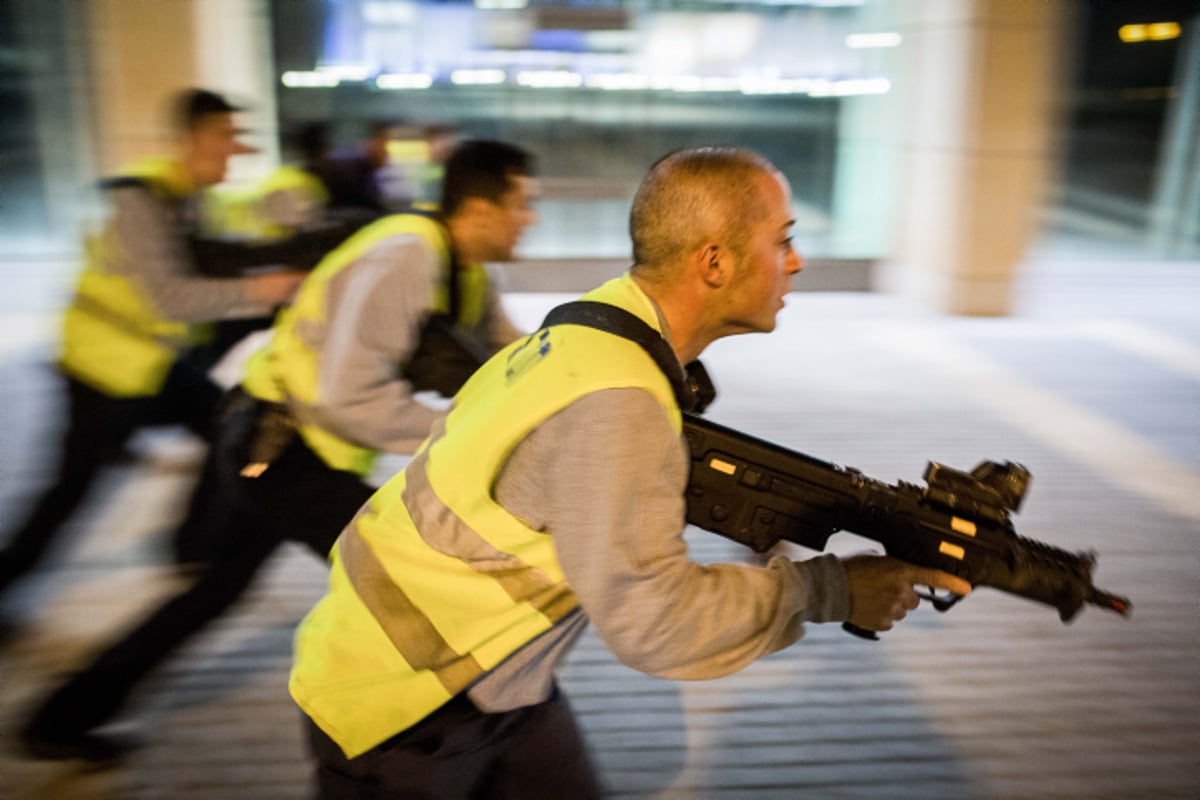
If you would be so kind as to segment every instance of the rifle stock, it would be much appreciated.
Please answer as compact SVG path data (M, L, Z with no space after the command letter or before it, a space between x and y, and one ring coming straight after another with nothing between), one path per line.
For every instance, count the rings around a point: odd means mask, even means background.
M782 539L816 550L823 550L834 531L845 530L877 541L892 558L960 576L975 587L987 586L1054 607L1064 622L1071 620L1087 602L1127 616L1132 609L1128 599L1102 591L1092 584L1095 553L1072 553L1015 534L1009 515L1018 509L1030 475L1020 464L984 462L969 474L931 462L925 472L926 487L903 482L889 485L851 469L823 462L685 412L684 427L692 461L687 503L687 522L763 552ZM943 612L962 598L952 595L928 598Z

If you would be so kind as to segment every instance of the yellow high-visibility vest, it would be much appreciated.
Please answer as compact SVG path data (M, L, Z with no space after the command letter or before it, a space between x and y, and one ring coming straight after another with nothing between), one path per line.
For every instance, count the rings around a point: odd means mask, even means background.
M210 233L222 236L237 236L255 240L271 240L285 238L295 232L292 226L272 217L267 207L273 195L288 194L297 212L313 221L320 217L320 211L329 201L328 192L319 178L302 168L294 165L284 165L275 170L259 183L246 187L222 187L208 193L204 209L205 226Z
M377 492L340 537L333 551L330 590L299 626L289 687L294 700L351 759L420 721L578 606L562 572L551 536L532 529L495 502L492 490L508 455L538 425L582 396L609 388L641 388L653 394L680 432L683 420L669 380L643 348L631 340L588 327L566 324L540 330L510 345L476 372L456 396L454 408L427 440L412 463ZM608 283L584 297L630 310L658 331L660 326L654 305L628 275Z
M426 215L400 214L383 218L361 229L323 259L302 285L293 302L277 319L270 342L249 360L242 385L248 393L261 399L279 403L293 402L308 406L320 405L320 355L305 342L299 331L307 326L327 326L328 291L335 276L357 264L364 254L388 237L406 234L417 235L438 254L446 280L439 281L431 311L448 313L450 302L448 287L451 258L448 235L441 223ZM378 453L375 449L348 441L319 426L300 424L299 432L306 444L331 468L362 474L369 472ZM468 326L478 324L485 312L487 292L487 274L482 264L463 265L458 276L460 295L459 323Z
M201 327L166 319L156 310L142 288L127 276L114 272L113 265L128 257L110 226L102 233L85 241L85 266L80 275L74 296L65 314L60 366L69 375L111 396L120 397L152 396L158 393L172 364L180 352L195 343ZM194 190L177 160L155 159L139 163L121 174L140 181L156 194L167 200L185 197Z

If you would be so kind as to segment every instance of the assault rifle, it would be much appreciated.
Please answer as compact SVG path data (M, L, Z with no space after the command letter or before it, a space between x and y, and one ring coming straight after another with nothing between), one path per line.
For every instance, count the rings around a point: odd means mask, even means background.
M1097 561L1094 553L1072 553L1016 535L1008 514L1019 509L1030 479L1029 471L1015 463L983 462L968 474L931 461L925 473L926 488L903 482L890 486L852 469L826 463L698 417L716 393L700 361L681 367L660 333L630 312L600 302L576 301L556 307L547 315L542 327L564 324L584 325L630 339L642 346L669 379L681 407L692 461L686 500L688 522L763 552L782 540L823 551L832 533L843 529L879 542L891 557L922 567L935 568L962 578L974 587L989 586L1057 608L1064 623L1072 619L1086 602L1126 615L1131 612L1130 600L1095 588L1090 575ZM924 595L939 611L946 611L963 598L956 594L936 595ZM865 638L879 638L873 633L847 623L842 627Z
M684 429L692 460L687 502L687 522L743 544L760 553L782 540L823 551L831 534L842 529L879 542L888 555L911 564L942 570L967 580L973 587L987 586L1055 607L1065 624L1087 603L1129 616L1130 600L1098 589L1092 583L1095 553L1072 553L1015 534L1009 513L1018 511L1031 475L1021 464L985 461L967 473L930 461L924 475L925 487L903 482L888 485L861 473L797 453L685 412ZM922 595L942 612L963 599L956 594L936 595ZM869 639L878 636L846 623L846 630Z

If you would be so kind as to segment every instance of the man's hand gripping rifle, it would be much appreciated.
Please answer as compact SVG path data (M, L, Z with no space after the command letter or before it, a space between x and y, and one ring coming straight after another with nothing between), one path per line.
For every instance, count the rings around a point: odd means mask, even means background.
M1031 475L1020 464L983 462L968 474L930 461L924 476L926 487L900 482L890 486L854 470L827 463L722 426L692 414L684 414L684 430L691 452L692 465L687 504L687 522L764 552L781 539L822 551L833 533L842 529L877 541L890 556L918 566L938 569L960 577L975 587L988 586L1055 607L1064 622L1071 620L1086 602L1127 615L1132 609L1128 599L1099 590L1091 581L1096 558L1093 553L1071 553L1015 534L1008 513L1018 511ZM931 592L924 596L943 612L962 599L958 594L938 596ZM875 634L846 624L847 630L870 639Z

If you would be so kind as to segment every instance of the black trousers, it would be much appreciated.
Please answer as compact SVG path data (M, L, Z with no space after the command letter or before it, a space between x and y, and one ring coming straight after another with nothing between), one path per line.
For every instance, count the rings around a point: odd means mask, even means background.
M541 704L504 713L482 713L462 694L411 728L356 758L347 759L337 745L308 718L304 718L311 750L317 761L316 777L319 800L550 800L591 800L602 797L601 788L585 744L566 698L557 689L553 698Z
M138 683L177 649L184 641L220 615L240 597L268 557L285 540L303 542L324 560L339 533L375 491L356 475L331 469L296 436L286 450L258 479L239 476L244 442L227 441L222 427L204 469L210 485L203 490L214 499L207 521L215 527L208 533L223 544L192 585L170 599L51 694L30 720L29 727L48 737L65 738L102 725L119 712Z
M185 357L173 365L160 392L152 397L132 398L112 397L64 374L69 413L68 424L63 434L54 482L40 497L23 523L10 536L0 555L0 594L29 573L54 541L62 527L83 501L109 454L121 447L138 428L181 423L205 439L210 439L214 412L221 396L221 389L209 378L201 363Z

